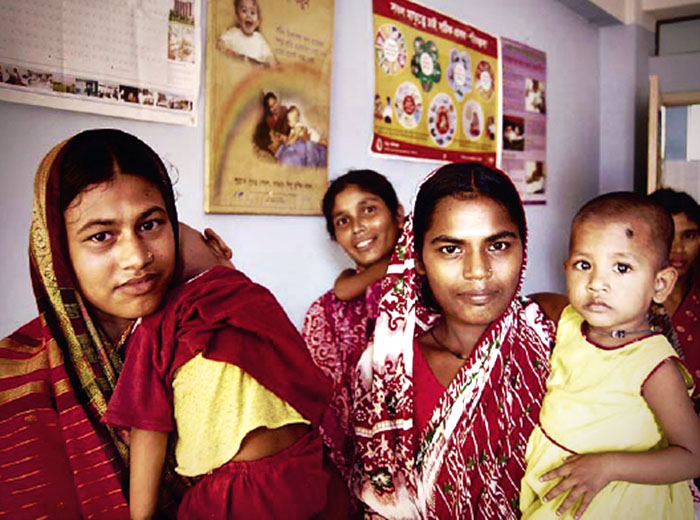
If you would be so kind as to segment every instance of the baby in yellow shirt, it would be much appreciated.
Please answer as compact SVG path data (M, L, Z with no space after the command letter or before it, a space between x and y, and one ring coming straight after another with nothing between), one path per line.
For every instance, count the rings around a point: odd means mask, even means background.
M652 330L647 319L651 301L662 303L673 288L677 273L669 264L669 251L673 236L673 221L666 211L647 197L619 191L598 197L584 205L572 222L569 256L565 263L569 304L561 313L552 360L552 367L538 425L531 435L526 452L527 470L522 482L520 505L524 519L554 518L563 515L591 518L694 518L693 505L687 480L700 475L700 421L694 412L687 390L692 381L668 341Z
M130 428L130 507L132 518L150 518L155 512L169 431L176 432L175 454L178 474L196 478L196 484L187 490L178 511L178 518L281 518L306 519L322 512L326 506L330 472L324 465L322 444L316 428L329 401L329 383L314 363L300 335L270 292L254 283L231 265L224 244L216 240L206 240L194 230L181 227L181 249L187 250L186 258L203 258L209 268L168 293L163 309L138 321L127 344L126 362L103 421L121 428Z

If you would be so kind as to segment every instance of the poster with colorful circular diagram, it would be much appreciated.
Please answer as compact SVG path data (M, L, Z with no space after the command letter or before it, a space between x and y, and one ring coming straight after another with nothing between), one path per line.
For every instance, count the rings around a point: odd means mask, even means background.
M397 88L395 96L395 110L398 120L402 127L409 129L415 128L421 120L423 109L422 94L416 85L410 82L404 82Z
M499 73L501 65L497 38L466 23L407 0L373 0L375 60L374 124L371 151L382 156L439 161L477 161L495 165L500 127L499 103L500 97Z
M381 69L384 73L392 75L400 72L406 66L407 52L403 35L395 25L391 24L385 24L378 28L375 39L375 45L376 59Z

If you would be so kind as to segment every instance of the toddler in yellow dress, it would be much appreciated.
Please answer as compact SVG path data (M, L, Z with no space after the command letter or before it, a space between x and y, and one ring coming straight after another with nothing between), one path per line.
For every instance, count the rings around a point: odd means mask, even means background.
M687 393L692 380L665 337L651 330L647 316L651 301L662 303L673 288L677 274L669 264L669 251L673 236L673 222L669 214L648 198L623 191L594 198L579 211L572 223L569 256L565 263L569 303L558 322L557 339L551 361L552 369L538 424L530 438L526 453L527 470L521 485L520 506L525 519L555 518L559 516L592 519L632 518L637 519L693 519L694 511L688 480L700 475L700 424Z

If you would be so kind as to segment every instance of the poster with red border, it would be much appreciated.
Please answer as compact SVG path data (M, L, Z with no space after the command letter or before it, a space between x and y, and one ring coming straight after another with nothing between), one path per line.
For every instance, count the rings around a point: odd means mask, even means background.
M476 161L496 165L500 124L500 70L499 41L497 37L423 6L406 0L373 0L375 85L373 134L370 151L388 157L446 161Z
M546 54L542 51L506 38L501 38L503 73L503 129L501 166L509 175L518 188L524 202L531 204L542 204L546 202L546 70Z

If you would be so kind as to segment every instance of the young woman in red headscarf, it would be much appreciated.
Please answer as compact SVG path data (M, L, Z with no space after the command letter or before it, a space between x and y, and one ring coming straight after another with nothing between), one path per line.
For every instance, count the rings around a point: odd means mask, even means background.
M554 340L554 324L546 318L538 304L519 297L526 260L527 236L524 211L515 187L504 173L482 164L449 164L436 170L419 188L412 217L407 220L385 278L374 335L351 374L353 470L351 487L368 511L386 518L519 518L518 500L527 440L537 420L549 370L549 353Z

